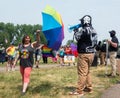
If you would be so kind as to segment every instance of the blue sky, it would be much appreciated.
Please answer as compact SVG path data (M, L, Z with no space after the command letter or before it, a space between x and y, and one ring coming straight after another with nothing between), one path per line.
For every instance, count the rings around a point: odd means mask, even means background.
M108 31L113 30L115 30L117 33L118 40L120 37L120 0L0 0L0 22L8 23L8 22L16 24L41 24L42 26L42 15L41 13L46 6L47 5L49 5L55 9L61 14L64 25L65 37L63 43L64 45L67 41L68 40L72 40L73 37L73 33L69 33L68 30L68 25L72 25L77 24L79 23L79 19L83 17L84 15L88 15L92 16L92 22L93 26L96 30L98 34L98 38L99 40L106 39L110 39Z

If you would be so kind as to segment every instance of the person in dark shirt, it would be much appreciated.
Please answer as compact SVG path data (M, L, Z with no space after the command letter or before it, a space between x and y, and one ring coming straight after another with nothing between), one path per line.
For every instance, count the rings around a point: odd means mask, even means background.
M110 58L111 72L108 76L110 76L115 77L116 75L116 58L118 47L119 41L118 43L118 38L116 36L116 31L114 30L110 30L112 31L109 31L111 39L112 40L108 40L109 48L108 49Z
M101 43L100 54L100 65L106 65L106 59L105 61L106 55L106 40L103 40L102 45Z
M36 68L39 68L39 63L42 56L42 50L40 49L35 49L35 60Z

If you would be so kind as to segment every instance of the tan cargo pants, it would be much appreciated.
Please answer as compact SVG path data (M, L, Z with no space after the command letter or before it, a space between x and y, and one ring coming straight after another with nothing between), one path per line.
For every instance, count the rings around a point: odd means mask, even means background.
M90 54L86 53L88 54L82 53L81 52L78 56L77 70L78 72L78 79L77 92L80 93L82 92L85 87L92 89L92 82L90 74L90 67L93 61L94 57L94 53L88 53Z
M110 59L111 71L112 76L116 76L116 63L117 65L116 61L117 63L116 58L117 52L110 52L109 55L110 55Z

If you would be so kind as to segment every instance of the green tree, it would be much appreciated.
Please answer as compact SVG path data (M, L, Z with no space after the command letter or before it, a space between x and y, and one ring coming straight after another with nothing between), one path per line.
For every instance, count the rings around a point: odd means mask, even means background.
M24 35L29 35L32 39L32 41L35 41L35 34L36 30L39 30L37 29L41 30L40 35L41 43L46 44L47 42L47 41L42 31L42 26L38 24L34 25L29 25L31 24L26 25L28 24L24 24L18 25L20 24L15 25L12 23L6 23L6 24L2 22L0 22L0 36L1 38L0 43L1 43L6 47L12 42L14 42L15 45L19 45L17 44L21 43L21 41ZM4 41L7 40L7 43Z
M8 43L11 43L15 34L15 30L14 25L13 23L8 23L5 25L5 29L4 32L8 33L9 37L9 39L7 40L11 41Z
M5 48L8 47L9 43L9 37L8 33L4 32L0 32L0 46L5 47Z

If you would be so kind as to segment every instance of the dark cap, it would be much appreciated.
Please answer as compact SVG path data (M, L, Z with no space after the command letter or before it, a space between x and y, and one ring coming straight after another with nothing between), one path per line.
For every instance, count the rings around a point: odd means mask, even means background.
M116 34L116 31L115 30L111 30L110 32L109 30L109 33Z

